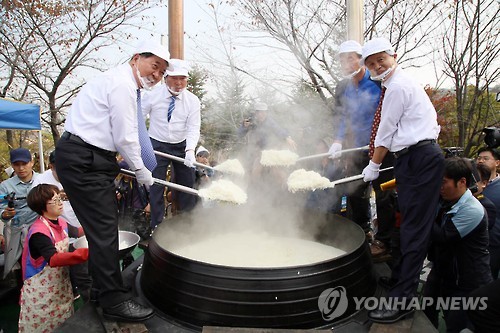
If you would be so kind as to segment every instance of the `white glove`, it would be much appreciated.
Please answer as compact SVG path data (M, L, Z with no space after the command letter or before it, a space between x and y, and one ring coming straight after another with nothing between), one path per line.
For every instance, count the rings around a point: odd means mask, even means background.
M342 150L342 144L338 143L333 143L330 148L328 152L331 155L328 157L332 159L339 158L341 155L342 154L338 152Z
M135 172L136 180L137 180L139 184L145 185L147 187L151 186L154 183L151 171L150 171L145 167L144 167L136 171Z
M378 178L379 177L380 167L381 164L374 163L374 162L370 160L369 164L363 169L362 173L364 176L363 180L366 182L372 181Z
M186 152L184 164L185 165L192 168L195 168L194 163L195 161L196 163L195 155L193 150L190 150L186 151Z

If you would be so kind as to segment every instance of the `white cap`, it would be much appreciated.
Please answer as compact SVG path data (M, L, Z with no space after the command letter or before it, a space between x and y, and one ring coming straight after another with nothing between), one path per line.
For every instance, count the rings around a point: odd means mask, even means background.
M266 103L256 103L254 106L254 110L257 111L267 111L268 109L268 107Z
M151 53L157 56L166 61L167 61L167 70L171 69L172 67L170 63L170 54L167 48L161 45L160 43L153 40L146 40L148 41L141 42L136 49L134 54Z
M188 73L190 69L190 68L189 64L185 61L180 59L170 59L170 67L167 71L165 75L168 76L182 76L189 77Z
M196 155L197 155L201 152L205 152L209 153L209 151L205 148L203 146L199 146L196 151Z
M349 40L344 42L339 46L339 54L346 53L354 52L361 56L362 54L362 47L357 41L353 40Z
M388 39L379 37L380 38L374 38L363 45L362 52L361 65L363 65L366 58L376 53L385 52L391 56L395 54L394 48Z

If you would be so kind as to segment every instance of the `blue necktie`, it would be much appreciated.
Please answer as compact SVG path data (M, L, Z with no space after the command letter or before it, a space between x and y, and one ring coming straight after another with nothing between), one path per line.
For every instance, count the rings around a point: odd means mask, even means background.
M170 122L171 117L173 110L174 112L175 106L175 101L176 97L175 96L171 96L171 101L168 108L168 122Z
M146 168L151 171L156 167L157 163L151 141L149 137L145 123L142 114L141 100L141 96L140 89L137 89L137 109L138 131L139 141L141 148L141 157Z

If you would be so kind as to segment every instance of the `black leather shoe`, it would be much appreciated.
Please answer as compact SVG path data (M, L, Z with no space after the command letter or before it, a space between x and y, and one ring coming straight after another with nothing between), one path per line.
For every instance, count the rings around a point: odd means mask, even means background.
M397 282L397 280L390 277L389 277L384 276L379 278L378 282L383 288L387 289L387 290L392 288Z
M142 305L131 299L120 303L112 307L107 308L103 308L103 314L105 318L118 321L129 321L134 322L143 321L153 316L155 312L150 308Z
M414 313L414 309L408 310L394 310L382 309L380 310L373 310L368 313L368 318L374 322L383 323L393 323L403 319L411 317Z

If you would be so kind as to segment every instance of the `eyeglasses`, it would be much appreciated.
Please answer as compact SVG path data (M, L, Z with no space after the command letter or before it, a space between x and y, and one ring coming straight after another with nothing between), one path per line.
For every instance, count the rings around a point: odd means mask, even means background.
M492 159L491 157L487 156L479 156L475 159L478 161L485 160L483 161L488 161Z
M63 200L60 198L56 198L52 199L53 200L46 203L48 204L55 205L59 205L63 203Z

